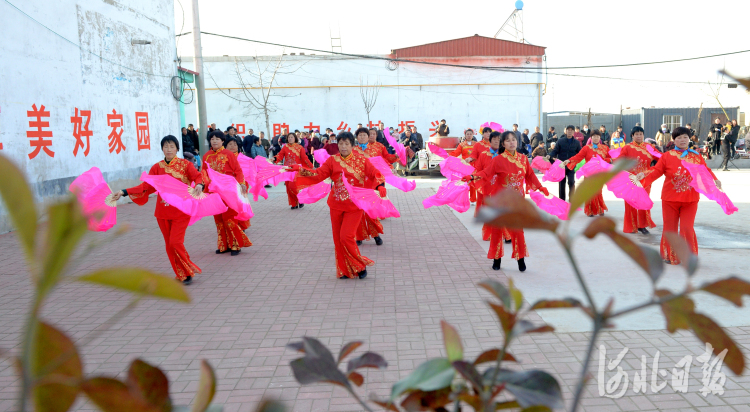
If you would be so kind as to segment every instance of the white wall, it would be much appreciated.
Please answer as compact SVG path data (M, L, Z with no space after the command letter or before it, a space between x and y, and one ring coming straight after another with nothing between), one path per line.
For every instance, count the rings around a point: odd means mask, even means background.
M141 171L145 170L162 157L159 142L167 134L179 135L179 106L169 90L170 78L176 74L173 0L131 0L120 2L113 0L9 0L21 10L70 41L65 40L4 2L0 3L0 131L1 152L19 164L35 187L36 195L44 201L66 193L69 183L78 175L94 166L100 167L113 188L136 181ZM44 105L50 116L41 120L50 122L43 130L51 131L53 158L41 151L33 160L28 157L33 150L26 132L30 130L28 113L34 105ZM71 121L75 109L92 111L89 128L93 133L90 139L90 151L86 157L80 148L76 157L73 153L76 142ZM113 129L107 125L107 116L114 109L123 116L122 141L126 149L118 153L109 151L108 136ZM147 112L150 136L148 148L138 150L135 121L135 112ZM8 229L4 211L0 209L0 231ZM151 45L131 45L131 39L152 41Z
M360 93L360 79L369 84L382 83L376 105L369 118L374 122L381 120L388 126L397 126L402 121L414 121L420 133L427 137L432 122L445 118L451 129L451 136L460 136L465 128L478 128L482 122L496 121L507 127L514 123L531 130L540 123L541 110L539 92L542 79L540 74L476 70L402 62L395 70L388 70L385 61L316 56L284 56L283 73L277 76L271 99L277 106L277 111L271 114L271 123L285 123L290 125L292 130L305 128L311 121L322 129L329 127L336 130L342 120L354 129L357 123L367 124L367 117ZM237 79L235 57L205 57L208 123L215 123L223 130L230 124L243 124L254 129L256 135L265 128L265 121L261 112L250 105L237 100L247 100ZM474 58L432 60L462 65L478 65L540 67L540 57L531 58L530 65L525 63L526 58ZM258 67L253 57L236 57L239 67L257 71ZM261 71L278 61L278 56L258 57ZM195 103L186 106L187 123L196 124ZM183 66L193 68L190 59ZM245 76L245 82L251 81L253 76ZM259 96L259 89L251 92ZM267 77L273 72L268 68Z

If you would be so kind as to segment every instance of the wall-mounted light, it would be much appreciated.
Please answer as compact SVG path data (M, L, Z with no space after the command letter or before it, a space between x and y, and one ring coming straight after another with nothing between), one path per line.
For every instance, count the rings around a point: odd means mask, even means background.
M131 45L147 45L151 44L151 41L145 40L140 40L132 39L131 41Z

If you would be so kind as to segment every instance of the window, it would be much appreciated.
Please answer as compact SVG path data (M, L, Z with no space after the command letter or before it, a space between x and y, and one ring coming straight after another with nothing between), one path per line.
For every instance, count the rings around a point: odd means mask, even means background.
M663 123L667 125L668 130L671 131L678 127L682 126L682 116L680 115L664 115L663 118Z

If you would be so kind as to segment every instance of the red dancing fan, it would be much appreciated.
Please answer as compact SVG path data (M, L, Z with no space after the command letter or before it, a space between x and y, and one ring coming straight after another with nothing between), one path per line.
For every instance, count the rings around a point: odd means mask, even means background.
M300 191L297 196L299 202L305 204L311 204L316 202L325 197L330 193L331 189L331 183L329 178L323 181L311 186L305 188Z
M565 176L565 167L559 159L557 159L545 173L543 176L542 180L545 181L558 182L562 181Z
M330 157L330 154L324 149L320 149L313 151L313 156L316 162L321 165Z
M380 171L383 175L387 183L405 192L413 191L416 187L416 180L408 181L406 178L394 176L388 163L379 156L368 158L368 159L373 166Z
M592 159L585 163L576 173L576 178L579 179L583 176L584 177L588 177L592 175L610 170L612 167L609 163L605 162L599 155L595 155Z
M382 219L390 217L400 217L400 214L391 201L386 198L382 198L372 189L354 187L348 183L347 178L342 178L344 185L349 193L350 198L355 205L366 213L373 219Z
M113 227L116 223L116 202L112 198L112 191L104 180L101 171L96 167L92 167L74 180L69 186L69 190L75 194L82 207L83 214L88 220L88 229L92 231L97 231L101 232L106 231Z
M451 156L442 148L431 142L428 142L428 146L430 150L430 152L435 154L443 158L444 159L446 159Z
M247 195L243 193L242 187L234 177L213 171L206 163L205 165L210 181L209 190L214 193L218 193L221 198L228 207L237 213L236 219L239 221L245 221L252 218L254 215Z
M479 131L483 130L484 127L488 127L494 131L498 132L503 133L505 130L501 124L494 122L486 122L480 126Z
M407 162L406 150L403 144L397 142L395 138L391 136L388 127L382 131L383 132L388 142L394 149L399 157L400 163L405 166Z
M719 204L725 214L730 215L739 210L723 191L716 186L713 178L704 165L696 164L692 164L683 160L681 163L690 174L693 180L689 184L693 189Z
M466 183L459 180L447 180L442 182L437 191L437 193L423 200L423 207L427 209L433 206L447 205L460 213L466 212L470 208L469 193L469 185Z
M636 177L625 171L621 171L612 179L606 183L607 189L611 191L616 197L622 199L634 208L640 210L650 210L653 206L653 202L646 191Z
M570 207L570 203L558 198L554 196L548 198L541 193L535 190L530 190L530 196L532 200L540 209L561 219L562 220L568 220L568 216Z
M170 175L149 175L147 171L142 173L140 180L149 184L158 192L160 197L168 204L175 207L179 210L191 217L190 222L191 225L199 220L203 217L212 216L226 212L227 208L219 195L215 193L208 194L202 193L198 196L194 195L194 189L175 178Z
M258 196L261 192L261 189L267 184L272 184L276 185L282 181L279 176L287 173L283 165L273 165L262 158L259 161L255 159L256 171L255 181L251 185L250 191L253 195L255 200L257 201ZM293 181L295 173L290 171L291 179L286 174L283 178Z
M551 168L552 164L547 161L544 157L540 156L536 156L532 161L531 164L532 168L533 168L541 172L545 172Z
M450 156L444 160L439 164L440 171L443 176L450 180L459 180L463 177L471 174L475 171L474 167L465 163L458 158Z
M614 159L620 156L622 148L623 147L619 148L618 148L610 150L609 151L608 153L611 158Z

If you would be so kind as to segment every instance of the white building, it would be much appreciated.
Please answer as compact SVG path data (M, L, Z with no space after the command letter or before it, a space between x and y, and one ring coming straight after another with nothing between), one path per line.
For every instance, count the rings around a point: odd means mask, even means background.
M344 56L297 54L257 57L204 57L205 80L208 123L214 123L223 130L234 123L242 135L250 128L275 135L282 125L288 125L291 130L330 127L335 131L345 128L356 128L357 123L368 124L368 116L362 96L363 91L378 94L369 116L369 121L395 127L413 124L424 137L435 132L429 130L441 119L446 119L453 136L460 136L465 128L478 128L481 123L488 121L499 122L507 128L514 123L531 130L542 121L543 65L544 47L476 36L395 50L391 54L372 59ZM271 107L267 130L263 106L251 103L254 99L261 100L278 63L281 67L276 74L268 99ZM185 107L183 125L196 124L195 102ZM489 66L508 70L487 70L455 66ZM192 61L183 62L184 68L193 69ZM416 62L394 61L390 59L404 59Z
M39 200L48 200L68 193L68 186L74 178L94 166L99 167L113 189L136 183L141 173L163 157L160 147L161 137L170 134L179 137L179 106L170 89L171 78L176 75L173 0L130 0L126 2L115 0L10 0L0 3L0 74L0 153L16 162L25 172ZM0 232L10 230L6 212L0 205Z

